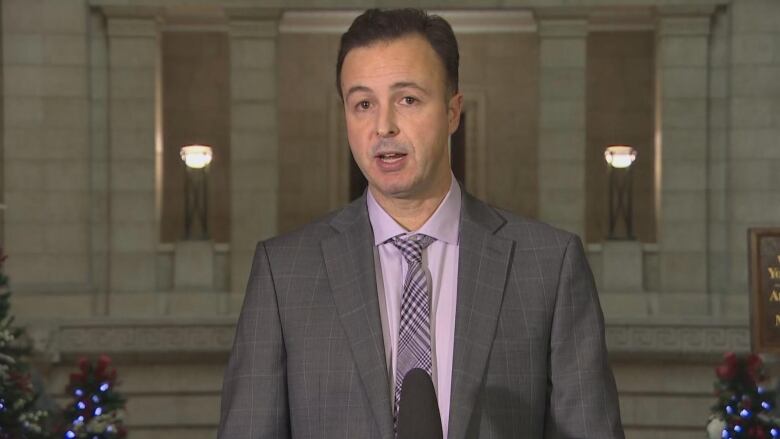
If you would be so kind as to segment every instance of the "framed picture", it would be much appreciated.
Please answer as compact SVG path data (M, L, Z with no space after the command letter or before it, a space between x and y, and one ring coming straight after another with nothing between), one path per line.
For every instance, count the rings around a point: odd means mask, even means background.
M780 228L749 228L748 234L749 270L751 313L751 337L752 351L758 353L780 353Z

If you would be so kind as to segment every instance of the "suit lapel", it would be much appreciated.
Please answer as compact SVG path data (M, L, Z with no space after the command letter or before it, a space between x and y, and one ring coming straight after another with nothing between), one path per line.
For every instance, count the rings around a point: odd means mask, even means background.
M322 250L335 305L343 328L348 338L354 359L382 438L391 438L393 434L389 383L384 352L384 344L378 300L373 252L373 234L368 217L365 196L352 203L333 218L329 224L341 233L322 242Z
M473 416L483 382L488 358L496 330L499 313L504 293L514 242L499 237L494 234L506 222L495 211L464 192L460 228L458 279L452 379L452 388L448 438L453 439L464 439L478 428L478 419Z

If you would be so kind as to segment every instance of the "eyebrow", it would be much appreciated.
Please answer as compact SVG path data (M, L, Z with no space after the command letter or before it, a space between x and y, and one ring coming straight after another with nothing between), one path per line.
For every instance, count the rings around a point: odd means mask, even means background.
M361 85L355 85L357 86L350 87L344 97L345 100L352 94L356 92L371 92L371 88Z
M423 87L416 83L411 81L404 81L400 82L396 82L390 86L391 90L396 90L406 88L411 88L416 89L426 94L429 94L427 90ZM349 88L345 96L345 100L352 94L356 92L372 92L372 89L366 86L362 85L357 85Z
M405 88L413 88L418 90L428 95L428 91L417 83L409 81L410 82L400 82L394 83L391 87L391 89L395 90Z

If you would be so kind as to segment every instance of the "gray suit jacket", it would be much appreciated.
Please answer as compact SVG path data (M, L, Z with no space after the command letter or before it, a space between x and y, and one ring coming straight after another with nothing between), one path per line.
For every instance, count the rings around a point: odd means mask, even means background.
M464 192L462 209L449 439L497 438L623 438L614 379L607 360L602 312L581 242L575 235L489 207ZM219 439L298 438L393 438L389 378L385 358L372 247L373 238L364 196L324 219L258 245L230 359L225 373Z

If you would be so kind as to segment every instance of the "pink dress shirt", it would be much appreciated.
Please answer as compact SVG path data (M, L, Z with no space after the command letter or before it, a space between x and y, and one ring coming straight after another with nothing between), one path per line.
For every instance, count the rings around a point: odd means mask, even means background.
M395 383L396 353L399 328L401 299L403 292L403 283L408 267L400 251L387 240L396 236L420 233L433 237L435 241L423 252L423 266L426 270L432 295L431 310L432 381L436 390L442 425L443 437L447 438L450 402L457 287L460 214L461 208L461 189L453 176L450 189L437 209L424 225L415 231L407 231L392 218L378 203L369 190L367 196L367 205L374 236L374 259L386 356L390 381L391 402Z

